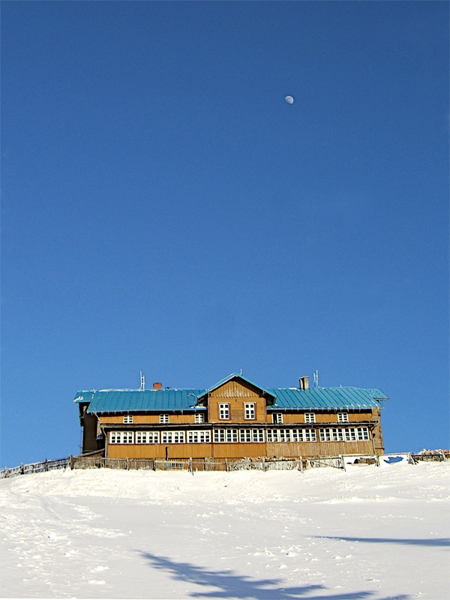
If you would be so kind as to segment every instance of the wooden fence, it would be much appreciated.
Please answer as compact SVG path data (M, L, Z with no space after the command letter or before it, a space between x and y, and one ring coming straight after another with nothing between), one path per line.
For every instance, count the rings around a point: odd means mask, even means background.
M74 457L66 457L66 458L51 460L46 460L41 462L26 464L22 464L19 466L11 468L6 467L0 471L0 479L11 477L19 475L44 472L59 469L64 469L71 465L71 459Z
M187 471L193 473L199 471L218 471L259 470L264 472L272 470L301 470L312 468L331 467L345 470L348 465L379 465L379 459L376 455L372 456L354 456L350 462L350 455L291 459L244 459L234 460L205 458L165 460L161 459L117 459L105 458L98 453L92 453L91 455L71 456L64 458L21 465L13 468L6 467L0 471L0 479L21 475L44 472L59 469L89 469L102 468L127 470L178 471ZM420 461L449 461L450 455L447 451L430 451L426 453L410 454L411 462L415 464Z
M181 470L193 473L199 471L221 471L256 470L266 471L271 470L303 470L307 463L301 459L285 459L271 460L267 459L215 460L210 458L200 459L178 459L174 460L152 459L113 459L92 455L90 456L72 456L65 458L21 465L13 468L6 467L0 471L0 479L14 477L20 475L44 472L57 469L90 469L101 468L127 470L137 470L168 471Z
M80 456L78 457L73 457L73 469L105 468L133 470L140 469L158 471L162 470L166 471L181 470L192 472L203 471L224 471L249 470L259 470L263 471L274 470L303 470L305 462L301 459L281 459L275 460L263 459L247 459L235 460L204 458L162 460L164 459L114 459L99 457L90 457Z

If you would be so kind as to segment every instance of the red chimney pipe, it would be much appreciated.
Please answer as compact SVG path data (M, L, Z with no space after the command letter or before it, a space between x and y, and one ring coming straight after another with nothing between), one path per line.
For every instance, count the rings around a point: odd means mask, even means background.
M162 383L158 382L154 382L156 383L153 383L153 389L156 390L161 390L162 388Z

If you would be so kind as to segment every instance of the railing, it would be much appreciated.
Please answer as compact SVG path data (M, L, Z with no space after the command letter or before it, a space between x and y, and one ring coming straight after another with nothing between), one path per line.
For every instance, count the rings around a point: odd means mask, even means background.
M423 461L432 462L439 462L447 460L450 458L450 454L449 451L439 450L434 451L427 451L415 454L411 454L411 458L415 463Z
M98 457L90 457L81 456L77 457L73 457L73 469L105 468L133 470L138 469L144 469L157 471L162 470L166 471L183 470L188 471L193 473L199 471L225 471L248 470L259 470L263 471L272 470L284 470L303 469L303 463L302 459L282 459L274 460L262 459L244 459L234 460L209 458L179 459L113 459Z
M0 471L0 479L67 468L78 469L109 468L107 469L170 471L182 470L194 473L198 471L220 471L259 470L265 472L271 470L298 470L302 471L306 468L313 468L330 467L344 470L350 466L379 465L379 460L383 457L364 455L342 455L338 456L289 459L267 459L263 458L253 459L248 458L231 460L227 459L201 458L191 459L118 459L104 458L99 453L90 455L72 456L64 458L20 465L12 468L6 467ZM409 462L415 464L420 461L444 461L449 460L450 456L447 451L428 451L420 454L408 454Z
M317 457L311 458L307 460L307 468L312 468L331 467L341 469L345 469L345 464L344 460L342 456L338 456L334 457Z
M67 457L62 459L46 460L41 462L26 464L22 464L19 466L11 468L6 467L0 471L0 479L12 477L19 475L44 472L59 469L63 469L71 465L71 459L74 457Z

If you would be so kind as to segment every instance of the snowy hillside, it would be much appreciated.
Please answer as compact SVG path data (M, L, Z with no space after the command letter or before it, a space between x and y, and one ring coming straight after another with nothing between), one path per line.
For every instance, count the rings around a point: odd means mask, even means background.
M2 562L1 597L92 598L196 598L305 600L320 599L346 600L394 598L449 599L448 564L450 462L413 465L351 467L347 472L329 468L304 471L209 473L92 470L84 471L57 471L0 480Z

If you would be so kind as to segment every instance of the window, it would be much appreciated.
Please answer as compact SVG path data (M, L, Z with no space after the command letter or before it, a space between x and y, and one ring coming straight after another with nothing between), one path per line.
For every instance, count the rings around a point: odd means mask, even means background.
M311 442L315 442L317 438L316 437L316 431L314 430L302 430L303 436L303 441Z
M160 414L159 417L159 423L166 424L170 423L169 422L169 415L167 414Z
M346 423L349 421L348 417L348 413L338 413L338 422L341 423Z
M234 429L214 429L214 443L238 443L238 430Z
M133 442L133 436L134 436L133 432L111 432L110 435L110 443L113 444L132 444Z
M211 431L196 430L192 430L187 432L187 443L211 443Z
M230 405L227 403L219 403L219 419L222 420L229 420L230 418Z
M316 421L315 414L313 413L305 413L305 423L315 423Z
M205 421L205 417L204 413L196 413L195 416L195 423L204 423Z
M159 432L136 432L135 437L136 435L136 444L158 444L159 442Z
M358 436L358 440L362 440L365 441L370 439L369 436L369 432L367 427L359 427L357 428Z
M161 444L181 443L185 443L185 432L181 431L162 431L161 434Z
M241 443L260 442L264 442L264 429L241 429L239 432L239 440Z
M320 441L324 442L327 441L366 441L370 439L368 427L359 427L357 428L328 428L320 430Z
M356 441L356 428L347 428L349 429L345 429L345 435L346 441Z
M125 424L129 424L133 423L133 416L131 415L125 415L123 418L123 423Z
M256 417L255 403L244 403L244 411L245 419L248 420L254 420Z
M316 434L315 430L309 429L267 429L267 442L312 442L316 441Z
M273 416L273 423L279 423L279 424L283 423L283 414L281 413L274 413Z

